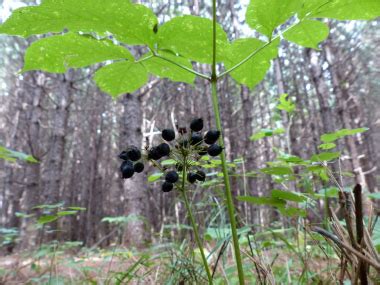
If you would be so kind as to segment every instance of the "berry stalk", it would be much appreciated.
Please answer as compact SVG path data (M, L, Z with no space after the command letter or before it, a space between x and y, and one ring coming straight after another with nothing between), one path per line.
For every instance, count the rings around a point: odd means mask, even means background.
M199 237L199 235L196 223L186 194L185 187L187 166L186 163L187 159L185 155L183 158L182 181L182 185L181 189L180 189L184 200L186 209L188 213L190 220L194 233L195 239L201 254L202 259L207 275L209 284L213 284L211 272L209 268L207 260L205 255L204 252L202 243Z

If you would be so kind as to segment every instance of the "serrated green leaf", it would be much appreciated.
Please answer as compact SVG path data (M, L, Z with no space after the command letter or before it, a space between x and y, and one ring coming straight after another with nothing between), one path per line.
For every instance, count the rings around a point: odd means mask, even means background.
M158 30L158 48L169 50L175 53L195 61L203 63L212 63L212 56L213 52L212 47L212 22L210 19L189 15L176 17L162 25ZM224 53L225 48L228 44L227 36L225 32L219 24L216 25L216 43L217 51L216 49L217 62L221 61L221 57Z
M265 35L269 38L271 38L274 29L285 22L294 15L300 9L302 2L301 0L251 0L246 13L246 21L251 28L256 30Z
M57 216L51 215L44 215L46 216L42 216L38 218L37 223L42 225L45 224L50 223L57 220L58 218Z
M374 0L329 0L331 1L323 0L304 0L304 4L302 9L300 13L301 17L305 15L309 18L328 18L340 20L370 20L380 16L380 1Z
M330 161L339 158L341 153L339 152L323 152L325 153L316 154L311 157L311 161L313 162L328 161Z
M322 144L317 147L324 150L327 150L332 149L336 147L336 144L332 143L324 143L326 144Z
M255 56L250 59L238 68L231 72L231 76L238 82L247 86L251 89L264 79L267 72L271 65L271 60L277 57L279 40L274 41L265 47L261 48L267 43L254 38L246 38L240 39L234 41L227 50L224 61L226 68L229 69L239 63L256 50L262 49L255 54Z
M159 172L160 173L155 173L151 174L148 178L148 182L154 182L160 179L163 175L163 173Z
M287 111L285 112L290 113L294 112L295 108L295 104L288 98L288 94L281 94L279 99L279 103L276 107L277 109Z
M152 57L142 62L142 63L146 68L148 72L156 76L163 78L168 78L173 81L178 82L183 82L191 84L195 81L195 75L177 66L176 65L161 58L156 57ZM188 59L179 56L175 56L174 54L160 50L159 55L160 55L168 59L188 68L192 70L192 66ZM148 56L152 54L147 54Z
M266 174L273 175L290 175L294 173L290 167L280 166L276 166L278 167L269 167L260 169L260 171Z
M306 201L307 199L307 197L300 193L288 191L286 191L274 189L273 191L272 189L271 195L273 198L277 198L285 200L297 202L297 203Z
M277 198L269 197L264 197L246 196L239 196L238 195L237 200L244 202L253 203L253 204L262 205L276 206L277 207L284 206L286 203L286 201Z
M124 61L114 63L101 68L96 72L94 77L95 81L101 90L110 94L115 97L124 93L131 93L135 91L142 86L148 81L148 75L147 71L144 66L140 63L136 63Z
M316 20L304 20L288 30L283 34L284 38L290 41L302 46L311 48L318 49L318 44L323 41L328 37L329 33L329 29L326 24Z
M37 34L43 34L51 32L59 33L66 29L73 32L96 33L101 36L111 34L119 41L130 44L147 44L153 47L155 36L153 29L157 23L157 19L153 12L145 6L138 4L134 4L127 0L114 0L110 1L92 0L44 0L40 6L25 7L15 10L10 17L0 28L0 33L15 35L26 37Z
M27 50L25 56L25 63L23 71L36 70L41 70L58 73L63 73L69 68L76 68L85 67L90 65L108 60L117 60L122 59L135 60L129 51L129 50L121 46L116 46L111 40L98 40L92 37L79 35L72 33L68 33L68 34L44 38L33 43Z

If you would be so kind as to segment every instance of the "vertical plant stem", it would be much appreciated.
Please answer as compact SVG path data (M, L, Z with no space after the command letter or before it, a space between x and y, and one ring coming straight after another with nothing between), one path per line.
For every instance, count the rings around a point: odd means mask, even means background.
M227 206L230 222L236 263L238 271L239 283L241 285L245 285L244 279L244 275L237 232L237 228L235 216L235 210L231 190L225 154L223 150L220 156L222 163L222 168L224 180L225 188L225 193L227 204ZM212 92L212 101L215 119L217 128L221 133L219 140L220 146L224 147L223 130L221 122L220 115L219 105L217 91L217 85L218 77L216 71L216 21L217 23L216 14L216 0L212 0L213 7L212 12L213 10L213 49L212 72L211 78Z
M202 243L200 239L196 223L187 197L185 189L186 173L186 157L184 157L183 167L182 174L182 184L181 191L185 204L185 206L187 210L194 233L195 239L201 254L202 259L207 275L209 284L213 284L211 272L209 268L207 260L205 255L204 252Z

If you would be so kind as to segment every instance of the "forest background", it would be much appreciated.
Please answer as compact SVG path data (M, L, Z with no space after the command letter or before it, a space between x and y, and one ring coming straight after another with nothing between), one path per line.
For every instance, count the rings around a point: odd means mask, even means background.
M32 155L39 163L0 161L0 228L14 230L18 242L6 243L2 253L35 247L40 241L34 229L35 220L26 218L35 205L56 205L56 209L63 210L69 207L81 207L77 214L61 218L55 226L62 230L46 233L43 240L80 241L84 247L101 246L106 247L114 243L132 247L144 248L148 242L157 243L165 239L177 238L178 226L186 224L186 212L176 193L162 193L151 168L145 168L144 174L127 181L120 179L118 153L132 143L143 148L158 142L161 130L166 127L186 127L194 117L202 117L208 129L214 127L210 90L204 80L199 79L192 85L152 77L147 85L132 94L124 94L115 100L98 89L91 78L100 65L78 70L70 70L64 74L53 74L36 71L18 74L23 65L23 56L27 47L37 36L26 40L14 37L0 36L0 143L6 147ZM338 148L342 153L338 163L331 164L332 170L342 178L342 186L349 189L359 182L369 194L378 192L379 177L380 95L380 21L348 21L342 23L330 19L327 23L331 31L329 38L316 49L306 48L284 41L264 81L251 90L226 77L218 84L227 157L233 170L232 187L234 196L268 196L278 183L271 175L261 175L258 170L267 166L267 162L275 160L279 153L288 153L305 159L320 151L321 135L343 129L369 128L366 132L347 137L339 141ZM247 2L227 0L218 2L218 19L230 38L258 35L243 24ZM209 1L140 1L155 12L161 22L176 15L189 14L210 17L211 8ZM280 217L272 207L238 203L238 216L244 223L257 225L256 230L290 225L295 221L290 217ZM210 205L210 212L199 212L205 224L219 200L206 193L210 191L217 194L223 187L217 164L211 165L207 180L192 197L194 204ZM24 5L35 5L33 1L2 1L1 14L3 22L14 8ZM289 113L278 107L285 93L295 108ZM312 186L316 192L332 189L334 183L325 181ZM308 212L309 220L321 222L321 212ZM197 63L196 69L206 74L207 67ZM135 47L132 54L142 54L143 50ZM206 225L212 229L212 221Z

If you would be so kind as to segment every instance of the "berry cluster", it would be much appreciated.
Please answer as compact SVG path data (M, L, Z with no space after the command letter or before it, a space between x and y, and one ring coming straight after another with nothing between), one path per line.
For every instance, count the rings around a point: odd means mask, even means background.
M141 173L144 169L144 164L140 161L138 161L142 158L141 152L138 148L134 146L129 146L126 151L123 151L119 154L119 158L123 161L120 167L121 174L123 179L127 179L132 177L136 171L136 173Z
M202 182L206 180L206 175L195 162L202 156L207 154L211 156L218 156L224 149L216 143L221 133L217 130L210 130L203 134L201 132L204 125L202 118L196 118L190 122L190 134L187 134L186 128L182 128L178 129L179 135L177 139L174 129L164 129L162 132L162 138L165 142L147 149L147 153L143 157L151 162L158 168L165 173L165 181L162 186L162 192L169 192L173 190L174 186L180 179L178 172L182 172L185 166L187 181L192 184L198 181ZM144 168L144 164L140 160L142 156L140 151L136 147L132 146L118 156L124 161L120 167L123 179L131 178L135 172L142 172ZM160 165L157 161L164 157L169 157L176 161L175 168L171 170ZM174 147L170 147L169 143L174 145Z

